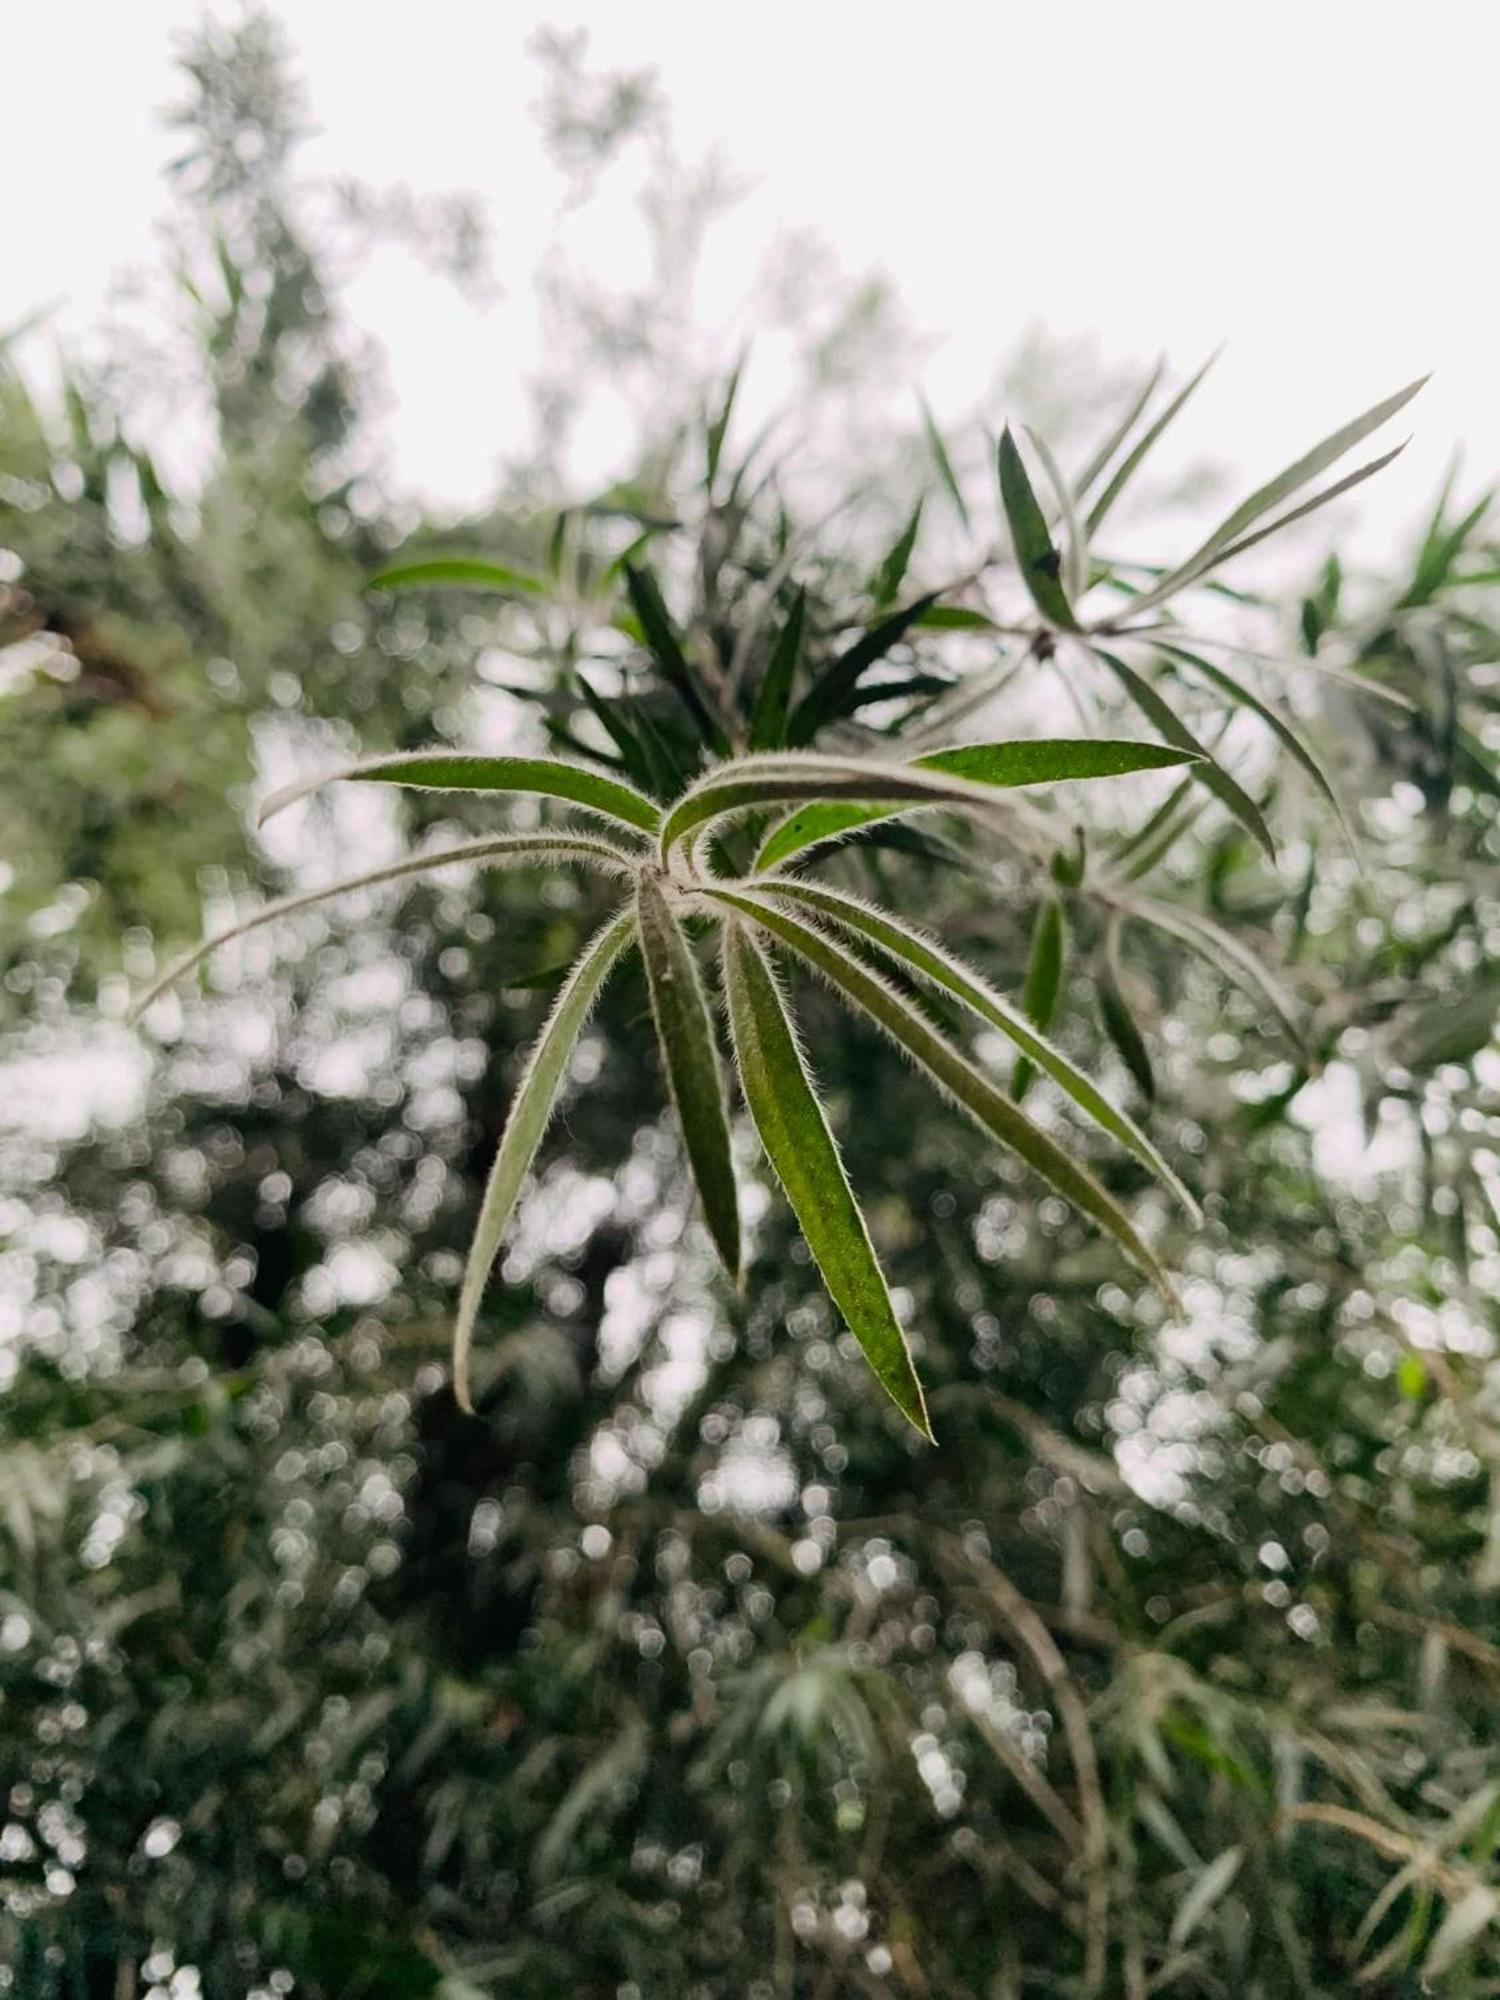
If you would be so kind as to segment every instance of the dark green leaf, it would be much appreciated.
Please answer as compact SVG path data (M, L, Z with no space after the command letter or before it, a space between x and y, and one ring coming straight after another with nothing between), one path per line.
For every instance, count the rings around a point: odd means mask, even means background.
M395 590L423 586L459 586L512 594L537 594L548 589L545 581L526 572L477 556L441 556L406 562L383 569L369 579L366 588L373 590Z
M806 612L806 589L799 588L778 638L757 693L749 734L749 747L754 752L780 748L786 742L786 727L791 694L802 651Z
M1066 925L1061 903L1051 898L1041 906L1034 926L1022 999L1023 1011L1038 1030L1045 1034L1054 1017L1061 994L1066 952ZM1011 1092L1018 1104L1023 1099L1036 1070L1024 1052L1017 1058Z
M624 565L627 590L647 648L663 680L672 688L694 719L705 742L719 755L727 754L729 746L726 734L707 706L654 576L649 570L632 565Z
M795 747L808 744L823 726L848 712L849 701L867 670L889 654L923 613L936 602L936 592L918 599L872 628L829 665L791 712L786 741Z
M1001 496L1021 576L1038 610L1052 624L1068 631L1077 630L1077 621L1062 582L1062 560L1052 541L1044 516L1009 428L1000 439L998 461Z

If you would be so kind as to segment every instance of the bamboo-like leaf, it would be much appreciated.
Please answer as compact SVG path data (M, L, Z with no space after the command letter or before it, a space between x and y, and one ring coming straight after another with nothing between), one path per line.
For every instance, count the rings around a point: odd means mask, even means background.
M1125 740L1081 739L1032 739L1013 742L961 745L914 758L913 766L1000 788L1049 785L1061 782L1119 776L1142 770L1169 768L1194 761L1194 753L1175 746ZM822 803L802 808L771 828L753 862L756 872L773 868L805 849L903 810L875 804Z
M136 1021L155 1000L218 949L270 923L343 895L442 867L464 863L485 866L532 865L541 862L582 862L614 875L629 876L635 872L636 858L599 838L559 833L498 836L411 854L394 863L267 903L248 917L206 938L171 965L133 1004L129 1018Z
M747 353L742 350L730 375L718 413L708 423L706 429L706 488L711 492L716 480L725 440L741 381Z
M469 1355L482 1296L522 1186L550 1120L569 1059L608 974L634 936L634 917L628 912L612 918L585 947L558 996L530 1057L513 1100L485 1192L465 1271L453 1344L454 1392L461 1409L471 1410Z
M1117 469L1086 518L1086 530L1091 539L1143 461L1200 385L1218 357L1219 350L1215 350L1146 430ZM1080 491L1085 491L1090 480L1080 484ZM1159 368L1150 388L1161 373Z
M1260 957L1238 938L1200 913L1139 896L1121 907L1193 949L1218 971L1254 999L1269 1006L1297 1047L1303 1047L1303 1037L1291 1000Z
M928 1439L932 1437L919 1380L859 1208L851 1190L771 965L743 926L731 921L724 929L724 980L737 1067L748 1106L767 1156L784 1189L830 1295L856 1337L878 1380L908 1420Z
M778 638L757 693L749 731L749 747L753 753L776 749L785 743L791 692L801 657L806 618L806 589L799 588Z
M548 590L547 581L524 571L477 556L439 556L397 564L383 569L368 579L366 589L392 591L425 586L459 586L503 593L534 595Z
M1159 651L1201 675L1233 701L1251 711L1268 727L1306 773L1331 807L1351 848L1357 847L1354 832L1334 785L1305 739L1289 719L1261 699L1239 680L1203 657L1176 644L1163 641L1158 646Z
M720 756L730 747L723 729L709 709L653 574L646 568L627 563L623 566L629 598L648 650L663 680L672 688L695 721L705 742Z
M1251 545L1248 530L1405 407L1427 382L1425 375L1371 408L1336 431L1241 502L1186 559L1148 591L1137 608L1161 602L1216 561ZM1330 489L1316 500L1286 516L1277 526L1284 525L1380 469L1395 453L1391 453Z
M769 896L815 912L819 917L871 940L909 972L913 971L970 1009L979 1019L997 1029L1053 1079L1079 1110L1117 1141L1168 1189L1192 1218L1198 1219L1198 1206L1151 1140L1128 1115L1116 1107L1080 1069L977 973L922 930L845 893L815 882L779 877L753 885L739 885L742 893Z
M716 902L748 918L783 941L916 1061L981 1129L1007 1147L1110 1236L1176 1306L1170 1278L1125 1212L1091 1175L1037 1126L957 1047L935 1029L920 1010L828 934L801 921L766 896L718 886L704 892Z
M873 595L877 607L884 608L894 602L906 575L919 533L924 503L919 499L877 572L873 584Z
M1409 439L1353 471L1272 522L1225 545L1202 550L1159 578L1152 586L1135 598L1131 609L1136 613L1151 609L1259 543L1279 533L1297 521L1311 515L1382 471L1405 451ZM1208 588L1227 590L1227 586L1209 584Z
M1212 792L1255 839L1273 863L1276 855L1274 840L1258 806L1231 775L1198 740L1155 687L1120 658L1091 642L1088 649L1118 678L1132 701L1174 746L1194 752L1200 760L1192 775Z
M1080 502L1104 473L1144 412L1164 373L1165 363L1164 357L1158 363L1128 406L1124 415L1106 437L1079 475L1073 487Z
M1075 497L1044 437L1027 425L1026 432L1046 475L1057 504L1058 516L1064 531L1062 579L1065 594L1070 605L1076 606L1086 587L1088 578L1087 537L1077 512Z
M655 833L660 817L658 806L632 787L588 769L562 760L499 756L435 749L377 757L294 782L272 793L259 809L257 825L262 826L290 805L337 781L379 782L426 789L479 792L494 791L551 796L640 832Z
M847 712L849 700L867 671L891 652L917 620L936 603L937 592L919 598L870 629L826 668L791 712L785 740L794 747L807 744L823 726Z
M1483 1933L1500 1923L1500 1894L1486 1884L1477 1882L1452 1904L1433 1938L1422 1967L1423 1983L1442 1976L1454 1968Z
M1119 954L1122 923L1117 914L1111 921L1107 931L1102 960L1097 980L1101 1021L1108 1036L1148 1103L1155 1100L1155 1079L1153 1065L1143 1036L1124 993Z
M926 439L940 480L952 503L965 530L972 531L971 516L957 479L943 439L926 400L919 399Z
M727 1106L711 1012L689 943L673 915L659 880L644 872L638 888L638 923L654 1018L664 1066L711 1236L734 1283L740 1283L740 1229Z
M1046 520L1015 442L1008 427L1000 440L998 455L1000 492L1020 574L1039 612L1053 625L1070 632L1077 629L1078 622L1062 582L1062 560L1052 542Z
M1066 924L1060 901L1049 897L1042 905L1034 926L1021 1005L1028 1019L1044 1034L1050 1026L1060 998L1066 954ZM1012 1084L1012 1094L1018 1104L1022 1101L1036 1070L1024 1051L1017 1059Z

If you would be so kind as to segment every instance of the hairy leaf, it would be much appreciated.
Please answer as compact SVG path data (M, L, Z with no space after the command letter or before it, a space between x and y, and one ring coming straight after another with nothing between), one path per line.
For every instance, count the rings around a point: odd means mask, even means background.
M663 1062L711 1236L734 1283L740 1282L740 1228L727 1105L712 1016L689 943L671 910L659 880L645 872L638 889L638 923L654 1018Z
M524 1181L550 1120L570 1056L607 976L635 934L634 916L629 913L612 918L585 947L561 992L531 1054L512 1103L483 1199L465 1270L453 1346L454 1393L462 1409L471 1410L469 1355L483 1293Z
M908 1000L825 933L803 922L766 897L718 886L706 893L717 902L748 917L787 944L918 1063L984 1131L1007 1147L1114 1239L1124 1252L1176 1303L1169 1277L1124 1211L1088 1172L1041 1130Z
M771 966L742 924L728 923L724 943L724 981L737 1066L747 1103L768 1158L783 1187L829 1293L859 1343L879 1381L911 1423L929 1440L932 1435L917 1375L861 1213L853 1195Z
M658 806L632 787L566 761L489 755L435 749L382 756L291 783L270 795L259 810L256 824L262 826L290 805L337 781L379 782L442 791L505 792L554 797L641 832L655 833L660 817Z

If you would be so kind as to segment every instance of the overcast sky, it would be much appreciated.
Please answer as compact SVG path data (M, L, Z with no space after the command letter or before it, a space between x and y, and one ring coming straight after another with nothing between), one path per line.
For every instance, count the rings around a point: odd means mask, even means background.
M539 6L512 0L426 0L415 10L326 0L280 0L321 129L314 164L388 185L476 191L489 211L505 296L482 312L399 258L361 279L356 310L388 350L393 467L405 481L454 503L478 496L525 405L519 386L536 344L526 282L546 235L549 193L530 111L539 83L525 46L540 25L589 28L599 63L656 67L687 155L717 143L752 186L709 270L706 310L732 313L746 269L779 229L811 225L833 242L843 271L888 271L917 326L937 337L923 382L938 409L961 410L1028 325L1095 337L1106 361L1147 361L1163 346L1186 367L1224 338L1229 349L1182 433L1181 447L1264 473L1343 418L1427 368L1436 376L1412 412L1416 443L1364 507L1371 552L1427 499L1456 440L1476 481L1500 469L1500 404L1496 395L1496 90L1500 67L1500 11L1477 0L1429 0L1421 7L1338 0L1232 8L1151 0L1028 7L932 0L917 9L849 0L763 0L743 9L658 0ZM55 299L61 331L88 325L116 268L150 258L167 146L155 113L171 92L173 38L200 10L179 0L34 0L8 9L0 174L7 196L0 327Z

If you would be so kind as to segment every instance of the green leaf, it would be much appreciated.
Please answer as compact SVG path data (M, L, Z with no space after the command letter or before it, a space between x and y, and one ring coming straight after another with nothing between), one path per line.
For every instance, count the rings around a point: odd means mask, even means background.
M1200 385L1218 357L1217 349L1177 394L1148 428L1119 466L1086 518L1086 529L1090 538L1094 535L1143 461ZM1159 368L1140 404L1142 409L1161 373ZM1080 492L1085 491L1093 479L1080 482Z
M1129 697L1171 744L1195 753L1200 760L1192 775L1208 788L1257 841L1273 864L1276 852L1272 835L1258 806L1220 763L1208 752L1153 685L1115 655L1091 643L1088 649L1119 679Z
M1107 1035L1148 1103L1155 1101L1155 1075L1147 1046L1124 994L1119 958L1122 921L1115 915L1108 927L1101 966L1097 978L1101 1020Z
M850 895L819 884L785 877L741 888L812 910L819 916L869 939L908 971L913 971L969 1008L979 1018L1002 1033L1054 1080L1078 1109L1123 1146L1164 1185L1194 1221L1200 1217L1197 1204L1152 1142L1130 1117L1116 1107L1084 1073L971 968L925 932Z
M953 775L973 783L1008 788L1119 776L1142 770L1169 768L1194 761L1194 753L1177 747L1129 740L1061 739L1025 739L1013 742L963 745L933 752L913 760L913 767ZM804 849L912 807L820 803L800 810L770 829L753 865L757 872L775 867Z
M1212 565L1262 539L1246 533L1261 519L1401 410L1425 384L1425 375L1331 434L1238 505L1186 559L1138 600L1137 609L1159 603ZM1392 452L1339 483L1312 502L1284 517L1276 526L1285 526L1381 468L1396 454Z
M497 791L554 797L646 834L656 832L660 816L658 806L635 789L590 769L560 760L499 756L434 749L382 756L295 782L271 794L260 808L256 825L262 826L287 807L334 781L380 782L443 791Z
M825 933L800 921L764 894L715 886L704 894L773 933L825 977L842 996L870 1018L947 1092L981 1129L1017 1155L1059 1193L1106 1231L1175 1305L1175 1295L1166 1272L1126 1214L1090 1174L1039 1128L908 1000Z
M426 586L460 586L511 594L538 594L548 590L546 581L531 574L481 557L449 556L421 559L385 568L369 578L365 587L370 590L397 590Z
M1050 1027L1060 998L1066 953L1066 927L1061 903L1050 897L1041 907L1034 927L1022 997L1022 1007L1028 1019L1043 1033ZM1036 1071L1029 1058L1023 1053L1017 1060L1012 1085L1012 1094L1018 1104L1022 1100Z
M512 1103L483 1199L465 1271L453 1344L454 1393L461 1408L472 1412L468 1362L476 1320L486 1284L524 1181L547 1128L574 1047L608 975L635 934L634 916L627 912L608 921L583 950L535 1045Z
M915 629L974 631L998 631L997 622L986 614L970 607L935 603L912 622Z
M1157 365L1128 406L1125 414L1104 440L1078 477L1073 490L1079 499L1084 498L1107 468L1143 413L1158 385L1165 368L1164 358Z
M941 482L951 501L965 530L972 531L971 518L943 439L925 398L919 398L926 439Z
M1075 498L1046 440L1030 426L1026 426L1026 433L1047 477L1057 503L1058 515L1064 531L1062 582L1069 605L1076 605L1087 585L1088 575L1086 534L1077 515Z
M806 589L799 588L778 638L757 693L749 731L749 746L752 752L776 749L785 743L791 693L801 656L806 618Z
M1233 701L1251 711L1268 727L1306 773L1331 807L1351 848L1356 848L1355 834L1336 790L1311 748L1290 720L1262 700L1251 690L1229 673L1200 656L1177 645L1159 642L1158 650L1174 661L1179 662L1201 675Z
M919 499L912 513L881 565L874 583L875 604L882 609L893 602L903 583L918 536L924 504Z
M646 646L663 680L674 690L695 721L704 740L719 756L727 752L729 745L723 729L708 708L654 576L649 570L630 563L624 566L627 591Z
M827 667L790 714L786 741L795 747L807 744L824 725L847 712L848 700L858 686L864 673L893 650L923 613L935 605L937 592L917 599L872 628Z
M636 858L600 839L560 833L498 836L408 855L394 863L268 903L243 920L206 938L167 969L134 1003L129 1017L134 1021L161 995L221 947L261 927L334 898L444 866L467 864L483 866L534 865L543 862L582 862L615 875L633 875Z
M781 1183L832 1300L849 1325L879 1381L900 1410L926 1439L932 1436L919 1381L861 1213L853 1195L771 966L743 926L732 921L724 929L724 982L737 1066L747 1103L769 1161Z
M728 1113L711 1012L688 941L672 913L660 882L649 873L641 875L638 893L638 919L653 1013L663 1062L709 1229L733 1282L740 1283L740 1239L738 1203L731 1148Z
M1078 630L1078 622L1062 585L1062 561L1052 542L1047 523L1009 428L1000 439L998 461L1001 496L1021 576L1039 612L1053 625L1069 631Z
M742 350L729 378L718 413L708 424L706 434L706 488L711 491L715 483L725 440L741 381L747 353Z

